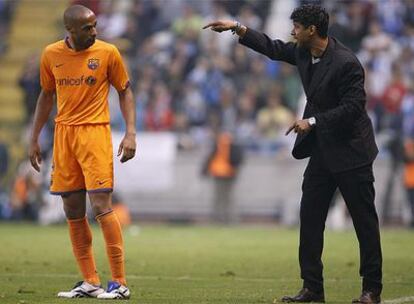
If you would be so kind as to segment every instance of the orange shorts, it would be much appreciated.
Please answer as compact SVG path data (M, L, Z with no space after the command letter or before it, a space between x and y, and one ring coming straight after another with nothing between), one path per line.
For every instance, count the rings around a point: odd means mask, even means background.
M74 125L76 126L56 124L54 136L53 161L50 190L51 194L60 195L64 195L79 191L98 192L111 192L113 188L113 155L110 125L106 124Z

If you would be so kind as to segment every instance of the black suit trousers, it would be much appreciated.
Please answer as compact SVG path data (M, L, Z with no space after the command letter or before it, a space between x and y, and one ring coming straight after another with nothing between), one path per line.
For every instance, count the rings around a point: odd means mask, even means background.
M382 256L378 218L374 204L375 192L373 184L374 180L372 164L340 173L331 173L327 168L319 150L315 148L305 171L302 189L302 196L300 210L300 238L299 257L303 286L316 292L323 291L323 266L321 258L323 249L325 224L330 203L337 188L340 190L352 219L359 243L360 253L360 274L363 279L363 290L382 292Z

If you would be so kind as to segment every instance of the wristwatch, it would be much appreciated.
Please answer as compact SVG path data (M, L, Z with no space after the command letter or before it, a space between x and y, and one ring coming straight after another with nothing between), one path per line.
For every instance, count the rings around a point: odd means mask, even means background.
M310 117L309 119L308 117L308 122L311 127L315 126L316 124L316 118L314 117Z
M234 36L235 33L236 35L239 30L240 30L241 26L241 23L239 21L235 21L236 24L235 25L231 30L231 31Z

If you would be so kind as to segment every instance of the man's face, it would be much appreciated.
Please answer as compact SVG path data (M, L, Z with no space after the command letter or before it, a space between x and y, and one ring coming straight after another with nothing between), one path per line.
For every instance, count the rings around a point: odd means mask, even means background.
M313 26L310 26L306 28L301 24L297 22L293 22L293 28L291 32L291 34L295 40L296 40L298 45L302 47L308 47L310 46L310 42L313 35Z
M95 41L97 33L96 26L97 25L96 16L91 12L73 22L73 26L70 30L71 37L77 49L86 49L93 45Z

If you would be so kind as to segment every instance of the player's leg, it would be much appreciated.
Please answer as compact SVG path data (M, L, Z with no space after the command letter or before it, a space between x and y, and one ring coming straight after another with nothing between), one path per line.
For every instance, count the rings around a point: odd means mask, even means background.
M74 193L62 198L64 203L64 209L69 227L69 233L75 258L85 281L93 285L100 286L100 280L96 268L92 247L92 233L86 215L86 196L84 191L82 192Z
M129 298L130 293L126 285L124 261L124 250L121 226L115 213L112 209L112 204L111 195L113 187L113 155L110 129L109 125L87 125L78 127L78 135L82 139L76 149L76 154L80 162L92 208L95 216L100 225L105 241L108 258L112 275L112 280L108 284L108 291L98 297L102 298L119 299Z
M117 282L122 285L126 285L124 262L124 254L122 232L121 226L115 212L112 210L111 193L103 193L89 193L91 203L96 219L100 225L106 244L106 249L110 265L112 276L112 280Z
M100 226L105 240L107 254L109 261L112 276L112 280L108 284L108 288L106 292L98 296L98 298L117 299L125 299L130 297L130 292L126 285L124 251L124 249L121 226L115 213L112 209L111 193L105 192L99 192L91 193L90 191L89 195L93 211Z
M89 297L95 297L104 291L100 286L100 280L96 270L92 249L92 235L86 216L86 204L85 181L80 167L73 154L71 144L73 140L73 127L56 125L54 142L53 167L51 187L51 193L62 196L64 209L67 219L69 230L70 238L74 255L83 277L83 281L77 283L72 290L65 292L60 292L57 296L66 298Z
M104 290L101 286L99 277L96 270L96 266L92 249L92 234L86 215L86 198L85 191L70 194L62 197L64 204L64 210L66 215L69 228L70 240L71 240L73 252L79 268L83 276L83 281L77 283L71 291L57 293L59 297L69 298L88 297L96 297L104 292Z

